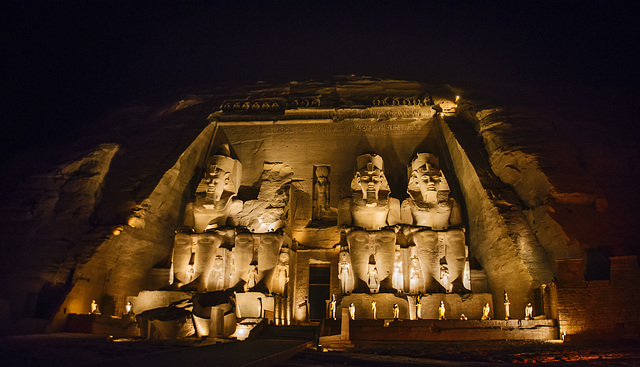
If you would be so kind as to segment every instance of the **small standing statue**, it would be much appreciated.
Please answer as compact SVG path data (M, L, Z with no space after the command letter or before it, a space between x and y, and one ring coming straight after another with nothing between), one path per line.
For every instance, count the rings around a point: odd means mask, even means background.
M377 320L377 313L376 302L374 299L371 303L371 307L372 315L373 320Z
M394 304L393 307L393 316L394 320L398 320L399 318L399 308L398 304Z
M340 281L341 292L347 294L351 292L352 288L351 286L352 282L352 275L351 263L347 245L342 247L340 254L339 269L338 277Z
M449 276L449 272L448 268L446 264L442 264L441 266L440 273L440 277L441 283L445 289L448 294L450 291Z
M125 307L126 314L133 314L133 311L131 302L127 302L127 303Z
M504 297L505 315L505 320L509 320L510 316L510 303L508 297L508 295L506 291L504 291Z
M489 320L490 318L489 314L490 312L490 307L489 303L485 303L484 307L483 308L483 312L482 310L483 316L482 314L481 320Z
M421 275L420 277L421 270L419 260L416 256L412 256L410 263L410 293L416 293L421 291Z
M224 290L224 282L225 278L224 273L224 260L222 256L218 255L214 258L214 263L213 270L211 276L212 290Z
M439 311L439 320L446 320L445 313L445 306L443 301L440 302Z
M100 311L98 307L98 305L95 299L93 299L91 305L91 313L94 314L100 315Z
M257 263L253 262L252 262L250 266L250 268L248 272L248 277L247 281L245 285L245 291L247 291L256 286L257 282L258 271L258 267Z
M354 303L350 303L349 310L349 312L351 320L355 320L355 307Z
M331 319L336 320L336 295L334 294L332 294L332 299L330 303L330 315Z
M416 309L416 318L419 319L421 318L421 310L422 306L421 301L421 296L419 295L417 296Z
M531 304L532 303L528 303L526 307L525 308L525 320L529 320L533 318L533 308Z
M378 272L375 259L371 254L368 266L368 271L367 275L369 280L367 281L369 289L371 293L378 293L380 285L378 278Z
M394 265L392 280L392 284L393 288L399 292L403 292L404 288L403 282L402 266L401 253L399 250L395 250Z
M289 255L287 247L283 247L279 255L278 262L276 265L272 282L272 292L278 294L285 295L288 281L289 281L289 274L288 270L289 266Z

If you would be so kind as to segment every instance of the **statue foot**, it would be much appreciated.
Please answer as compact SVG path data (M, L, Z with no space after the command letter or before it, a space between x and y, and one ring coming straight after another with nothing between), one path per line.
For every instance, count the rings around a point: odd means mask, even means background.
M200 276L193 281L180 287L179 290L184 291L195 291L202 292L206 291L204 284L200 281Z

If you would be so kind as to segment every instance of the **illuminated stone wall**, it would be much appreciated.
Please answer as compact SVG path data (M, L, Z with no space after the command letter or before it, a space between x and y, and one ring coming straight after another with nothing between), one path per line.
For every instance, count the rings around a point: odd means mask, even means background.
M640 333L640 282L640 269L637 256L610 257L610 278L606 280L598 280L586 281L584 275L587 268L583 259L575 259L558 261L558 283L555 290L557 307L560 332L565 332L571 337L626 337L633 336L637 337Z
M484 148L478 143L477 136L463 120L450 118L447 122L440 125L446 146L450 154L452 164L463 194L469 219L469 243L471 256L475 257L485 270L490 291L493 295L496 318L505 318L505 312L502 304L503 292L508 291L511 307L511 317L524 319L524 308L526 304L533 301L533 290L543 284L550 282L553 277L553 271L545 252L537 241L521 211L520 201L513 191L495 176L485 159L483 152Z

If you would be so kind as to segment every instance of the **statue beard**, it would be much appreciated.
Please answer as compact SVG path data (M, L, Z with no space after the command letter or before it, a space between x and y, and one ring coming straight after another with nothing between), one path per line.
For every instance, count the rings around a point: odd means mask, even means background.
M364 193L365 196L364 199L366 206L373 207L377 206L378 200L378 192L373 188L367 188L367 189Z
M214 203L214 208L219 211L225 209L229 201L229 200L233 194L226 191L222 191L219 196L217 195L216 195Z

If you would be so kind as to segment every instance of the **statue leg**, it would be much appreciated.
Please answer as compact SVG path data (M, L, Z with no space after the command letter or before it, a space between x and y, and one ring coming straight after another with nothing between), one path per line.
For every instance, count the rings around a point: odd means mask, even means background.
M191 283L181 287L181 290L189 290L206 291L209 276L213 268L217 248L222 242L219 236L214 236L204 235L198 237L198 242L197 251L195 256L194 267L195 270L194 279Z
M418 247L418 255L422 264L426 265L426 269L423 269L424 279L424 288L426 293L444 293L445 291L444 287L439 283L440 261L441 257L439 249L439 237L436 232L429 230L425 230L414 234L414 241Z
M174 241L174 245L172 257L172 261L174 276L174 280L171 286L172 287L176 288L188 280L188 266L192 251L192 239L190 235L186 234L176 234Z
M470 292L463 286L465 261L465 235L462 230L454 229L446 232L446 259L449 269L452 288L452 292L457 293L461 293Z

